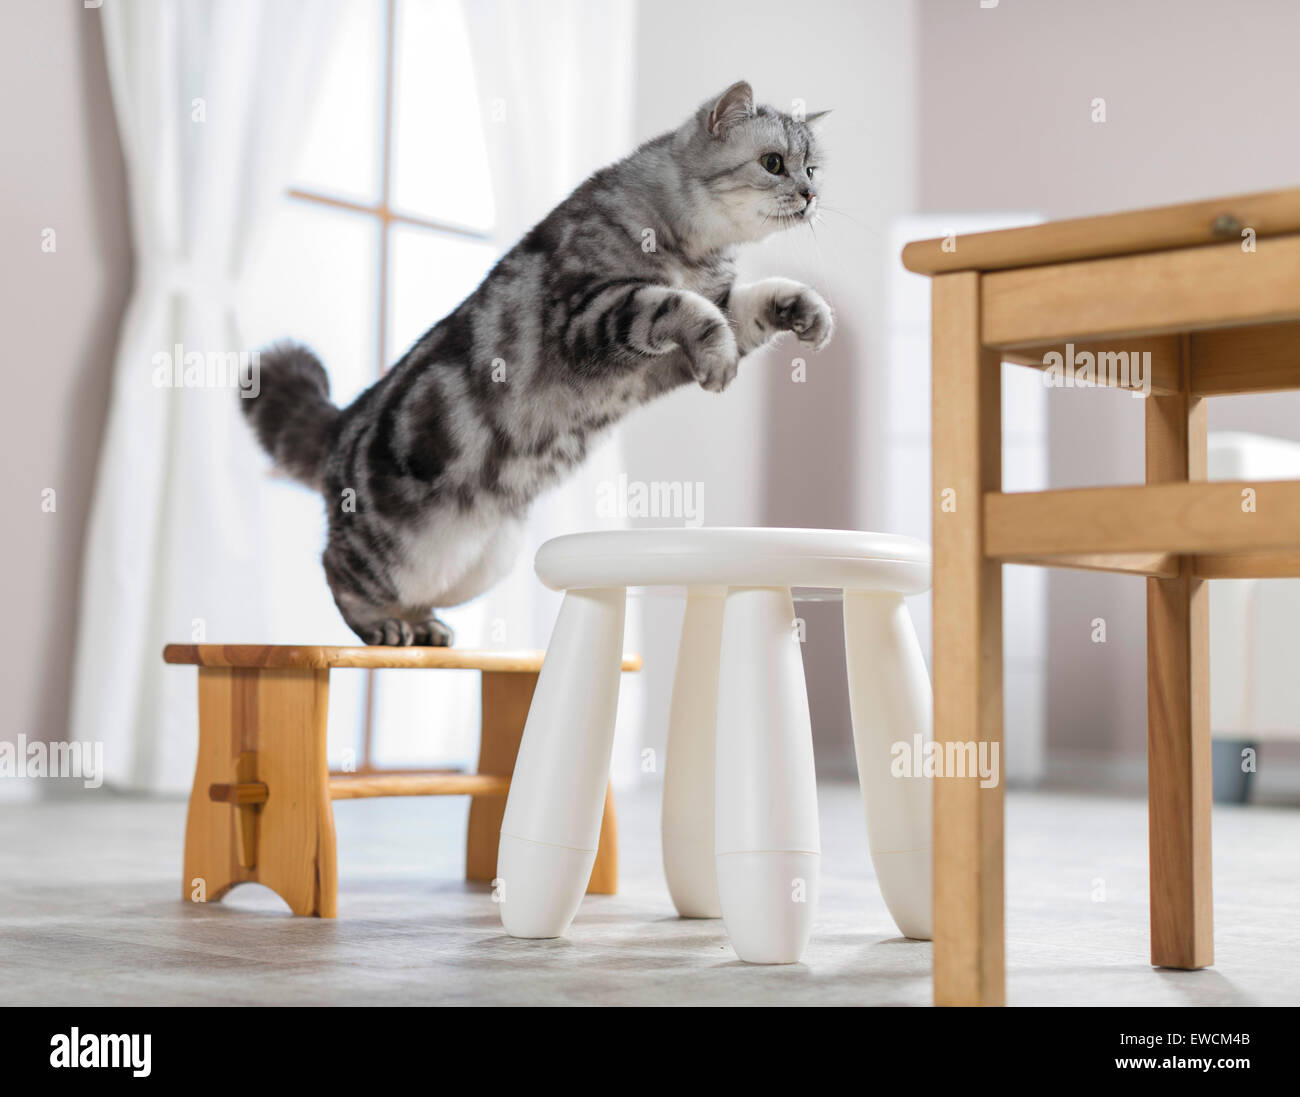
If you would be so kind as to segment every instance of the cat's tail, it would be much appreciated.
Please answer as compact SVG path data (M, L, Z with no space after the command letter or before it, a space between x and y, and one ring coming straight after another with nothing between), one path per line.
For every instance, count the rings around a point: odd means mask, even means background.
M261 352L259 379L255 396L249 397L241 392L241 405L261 444L281 471L309 486L319 489L330 429L341 412L330 399L328 376L318 357L304 345L281 341Z

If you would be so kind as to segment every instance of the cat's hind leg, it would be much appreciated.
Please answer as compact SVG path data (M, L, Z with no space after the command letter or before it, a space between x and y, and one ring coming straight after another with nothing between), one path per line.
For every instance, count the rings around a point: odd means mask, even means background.
M382 610L371 607L361 608L354 605L346 609L343 601L336 594L336 602L344 619L349 626L365 644L375 646L407 646L428 642L416 639L418 627L401 617L391 615Z
M403 608L359 606L354 601L336 596L336 602L345 621L366 645L450 647L454 638L453 630L435 615L431 608L411 610Z
M454 632L448 625L429 611L428 616L422 620L413 622L411 626L413 637L413 643L418 646L448 647L452 646L454 639Z
M386 569L354 529L332 529L322 560L326 577L337 607L348 625L366 645L410 646L415 641L415 633Z

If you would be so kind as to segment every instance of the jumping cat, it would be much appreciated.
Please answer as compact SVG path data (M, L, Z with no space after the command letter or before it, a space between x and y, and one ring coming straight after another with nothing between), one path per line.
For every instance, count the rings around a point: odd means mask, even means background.
M434 611L463 603L488 589L510 569L531 501L584 459L592 439L641 404L689 382L719 393L734 379L740 359L786 330L819 350L832 337L832 310L815 290L783 277L735 284L735 247L812 220L818 207L820 157L815 132L821 113L800 118L754 102L750 85L742 80L705 104L679 128L647 142L623 160L593 174L506 254L469 297L421 337L395 366L344 410L331 403L326 371L310 349L279 343L261 355L260 393L242 405L262 445L282 471L323 493L330 523L322 564L338 610L365 644L449 646L453 633Z

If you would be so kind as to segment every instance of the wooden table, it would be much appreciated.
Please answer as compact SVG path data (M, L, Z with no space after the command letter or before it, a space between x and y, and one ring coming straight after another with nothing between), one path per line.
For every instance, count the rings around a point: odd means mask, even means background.
M1287 190L908 244L902 255L906 268L932 277L934 738L944 743L1001 742L1003 714L1001 564L1009 562L1143 574L1147 580L1147 660L1151 963L1190 970L1213 963L1210 816L1211 807L1207 579L1300 576L1300 482L1206 483L1206 396L1300 388L1300 189ZM1105 363L1109 383L1128 388L1118 352L1149 352L1145 485L1001 493L1000 362L1009 361L1044 370L1069 358L1079 362ZM936 780L934 803L934 992L936 1004L1004 1003L1003 783L982 789L976 776Z

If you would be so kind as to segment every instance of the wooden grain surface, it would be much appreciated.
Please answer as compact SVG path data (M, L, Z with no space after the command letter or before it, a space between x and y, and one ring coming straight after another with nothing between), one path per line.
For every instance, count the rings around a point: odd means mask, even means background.
M1003 346L1105 339L1122 351L1131 338L1164 333L1300 320L1300 234L1259 241L1254 253L1230 243L997 272L983 278L982 307L982 339L987 346Z
M1213 963L1213 908L1211 878L1211 808L1212 792L1209 692L1209 584L1193 575L1193 559L1184 558L1182 572L1177 578L1147 580L1148 793L1151 962L1159 967L1198 968ZM1146 408L1146 478L1150 485L1204 480L1207 470L1205 399L1188 394L1150 398Z
M481 682L481 731L477 772L508 778L512 774L520 742L537 680L537 674L526 675L484 672ZM470 803L466 844L466 879L488 883L496 878L499 835L506 802L504 798L476 798Z
M999 490L1001 475L1001 365L999 355L980 346L980 275L959 272L934 279L932 345L934 736L936 743L1002 743L1002 600L1000 563L983 555L984 493ZM1003 842L1003 782L1000 774L994 787L981 788L978 777L946 776L935 781L933 805L934 835L933 939L935 1004L994 1005L1005 1002Z
M1195 395L1223 395L1240 393L1279 391L1300 388L1300 322L1283 322L1192 333L1190 340L1191 389Z
M1254 552L1218 555L1199 555L1194 557L1193 572L1197 577L1209 579L1290 578L1300 577L1300 551L1276 551L1272 552Z
M276 669L372 668L377 669L474 669L488 671L534 674L540 670L545 653L541 651L507 651L430 647L223 644L169 644L163 650L164 661L171 664ZM622 666L623 671L637 671L643 666L639 654L624 654Z
M355 799L388 796L466 795L480 797L490 796L504 798L509 788L509 777L476 774L418 773L400 774L332 775L329 780L329 792L332 799Z
M1066 342L1002 348L1001 357L1005 361L1045 371L1048 367L1045 358L1051 351L1061 355L1063 363L1084 353L1092 354L1095 365L1099 356L1109 353L1123 352L1131 356L1149 354L1149 373L1143 378L1131 368L1126 378L1120 366L1097 372L1098 386L1131 389L1143 388L1143 381L1153 393L1180 392L1181 375L1180 338L1177 334L1126 338L1121 344L1112 339L1103 341L1080 339L1071 339Z
M902 263L910 271L930 275L959 270L991 271L1094 258L1187 247L1230 240L1241 242L1241 228L1251 228L1258 238L1300 232L1300 188L1291 188L1132 211L1056 221L1032 226L956 236L945 248L945 238L911 242L903 248Z
M258 881L278 893L296 914L333 918L337 911L336 848L326 751L329 670L304 668L278 670L270 682L255 668L201 666L199 672L199 748L186 828L183 893L187 899L217 900L239 882ZM212 785L264 784L269 792L261 806L238 806L211 799Z
M1079 555L1114 553L1245 553L1300 549L1300 481L1217 481L1209 482L1154 482L1148 485L1072 489L1018 493L988 493L985 498L985 552L1004 560L1060 554Z

